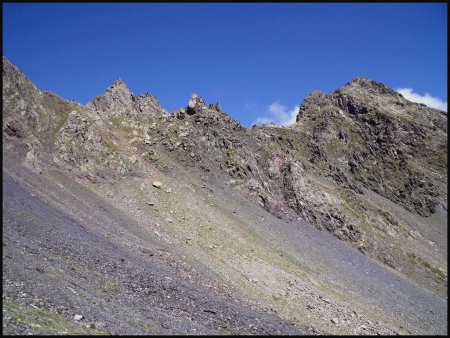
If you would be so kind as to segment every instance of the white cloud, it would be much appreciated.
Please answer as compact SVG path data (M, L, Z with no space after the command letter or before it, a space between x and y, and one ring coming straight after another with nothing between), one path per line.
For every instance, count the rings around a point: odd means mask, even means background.
M434 97L430 94L425 92L425 96L414 92L412 88L399 88L395 90L404 96L404 98L410 101L418 103L422 103L428 106L429 107L441 110L447 112L447 101L444 102L444 101L439 98Z
M288 110L286 106L282 105L279 101L276 101L267 107L267 115L259 117L251 124L258 124L256 125L271 123L271 122L280 125L288 125L293 123L296 121L296 117L300 106L295 106L292 110Z

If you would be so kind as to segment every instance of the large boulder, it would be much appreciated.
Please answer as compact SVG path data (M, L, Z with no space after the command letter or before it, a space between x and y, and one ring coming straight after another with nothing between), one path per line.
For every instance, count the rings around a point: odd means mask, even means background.
M186 111L188 115L193 115L197 113L201 112L207 109L207 108L203 99L197 95L198 94L193 93L189 101Z

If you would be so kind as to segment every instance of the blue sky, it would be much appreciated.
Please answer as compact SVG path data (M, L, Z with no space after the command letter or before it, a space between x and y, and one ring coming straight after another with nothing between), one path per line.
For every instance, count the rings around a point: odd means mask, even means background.
M342 86L357 76L364 76L382 82L395 89L403 88L405 94L417 95L447 102L447 3L409 3L360 4L262 3L160 4L146 3L124 4L52 4L3 4L3 54L26 74L40 89L49 90L67 99L74 99L83 104L104 91L116 78L122 78L134 94L152 93L168 111L186 106L191 93L196 92L208 102L220 102L222 109L248 127L255 122L267 122L288 123L295 114L295 108L314 89L330 92Z

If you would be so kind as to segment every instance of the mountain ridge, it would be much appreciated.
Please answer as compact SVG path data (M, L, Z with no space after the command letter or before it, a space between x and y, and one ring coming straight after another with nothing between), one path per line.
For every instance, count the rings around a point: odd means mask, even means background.
M168 114L151 94L133 95L123 80L118 79L102 94L95 97L85 106L40 90L3 56L3 156L14 158L32 171L45 176L57 169L72 178L97 190L105 185L118 186L125 180L141 180L143 185L159 171L175 179L183 176L221 182L248 201L272 214L288 227L297 222L304 222L328 233L429 291L445 296L447 291L446 242L436 234L442 234L441 225L427 225L447 216L447 116L443 112L408 101L398 93L379 82L359 76L342 87L328 94L316 90L303 100L295 123L287 127L265 125L247 128L223 111L219 103L207 104L198 94L192 94L186 106ZM185 208L190 203L189 198L178 201L172 208ZM173 221L169 213L162 221L170 228ZM211 188L210 195L218 194L220 183ZM185 227L193 226L186 220Z

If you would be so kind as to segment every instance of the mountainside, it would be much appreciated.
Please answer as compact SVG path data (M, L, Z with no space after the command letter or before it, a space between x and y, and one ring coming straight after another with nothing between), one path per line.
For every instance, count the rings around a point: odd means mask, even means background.
M151 333L350 334L447 334L447 113L411 102L379 82L360 77L329 94L313 91L301 104L296 123L285 127L265 125L247 129L223 111L219 103L209 104L193 93L186 106L169 115L152 94L134 95L120 78L85 106L40 90L3 56L3 215L4 233L3 275L4 333Z

